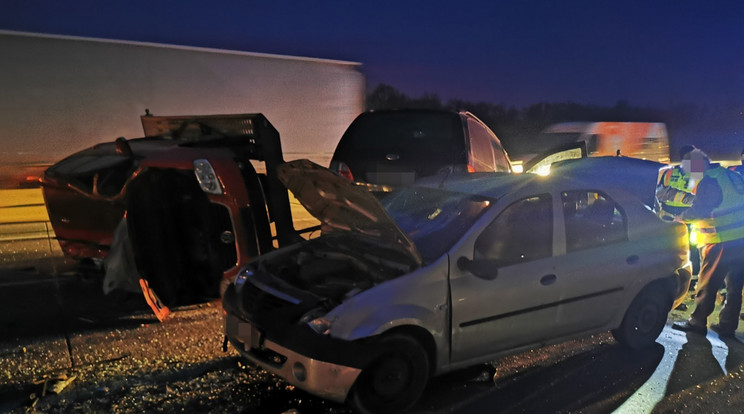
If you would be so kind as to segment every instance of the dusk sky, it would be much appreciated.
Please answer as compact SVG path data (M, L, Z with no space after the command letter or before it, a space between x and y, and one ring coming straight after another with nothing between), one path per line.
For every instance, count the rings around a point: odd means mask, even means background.
M432 92L444 100L452 98L520 106L541 102L570 102L611 106L622 99L633 105L665 108L688 103L713 107L740 105L744 100L744 4L740 1L579 1L477 0L464 2L435 0L407 1L196 1L4 0L0 15L0 29L214 48L362 62L368 90L383 82L413 97Z

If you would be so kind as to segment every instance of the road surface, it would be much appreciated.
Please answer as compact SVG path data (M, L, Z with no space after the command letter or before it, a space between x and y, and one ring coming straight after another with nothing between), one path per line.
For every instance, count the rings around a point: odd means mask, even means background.
M139 295L111 298L102 296L99 279L70 273L54 276L29 271L17 272L0 272L0 412L22 413L28 410L47 413L143 412L282 413L351 413L347 407L315 398L244 362L232 348L223 352L222 315L220 301L205 302L176 309L174 319L159 324ZM643 352L630 352L617 345L608 333L512 356L433 379L413 413L460 413L581 412L585 413L704 412L739 412L744 403L744 345L734 341L723 342L712 332L705 337L673 331L667 325L655 346ZM689 312L673 311L668 322L684 319Z

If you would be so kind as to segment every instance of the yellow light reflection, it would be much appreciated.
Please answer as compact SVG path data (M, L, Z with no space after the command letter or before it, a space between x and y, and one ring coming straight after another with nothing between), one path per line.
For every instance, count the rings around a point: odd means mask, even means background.
M550 174L550 164L546 164L538 167L536 171L536 174L543 176L546 176Z

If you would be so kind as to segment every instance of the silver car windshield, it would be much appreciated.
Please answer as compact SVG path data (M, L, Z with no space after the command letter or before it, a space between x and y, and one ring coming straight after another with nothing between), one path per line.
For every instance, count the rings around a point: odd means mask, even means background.
M489 207L495 200L481 196L452 192L438 189L415 187L410 187L392 192L383 199L382 203L389 215L407 235L415 245L424 262L429 263L435 260L447 252L465 233L473 224Z

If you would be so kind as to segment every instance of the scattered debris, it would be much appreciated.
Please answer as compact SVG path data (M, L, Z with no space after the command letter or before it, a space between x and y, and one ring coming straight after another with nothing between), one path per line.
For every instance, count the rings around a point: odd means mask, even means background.
M77 378L76 374L68 377L65 373L57 378L52 379L48 381L46 387L48 391L55 394L59 394Z

